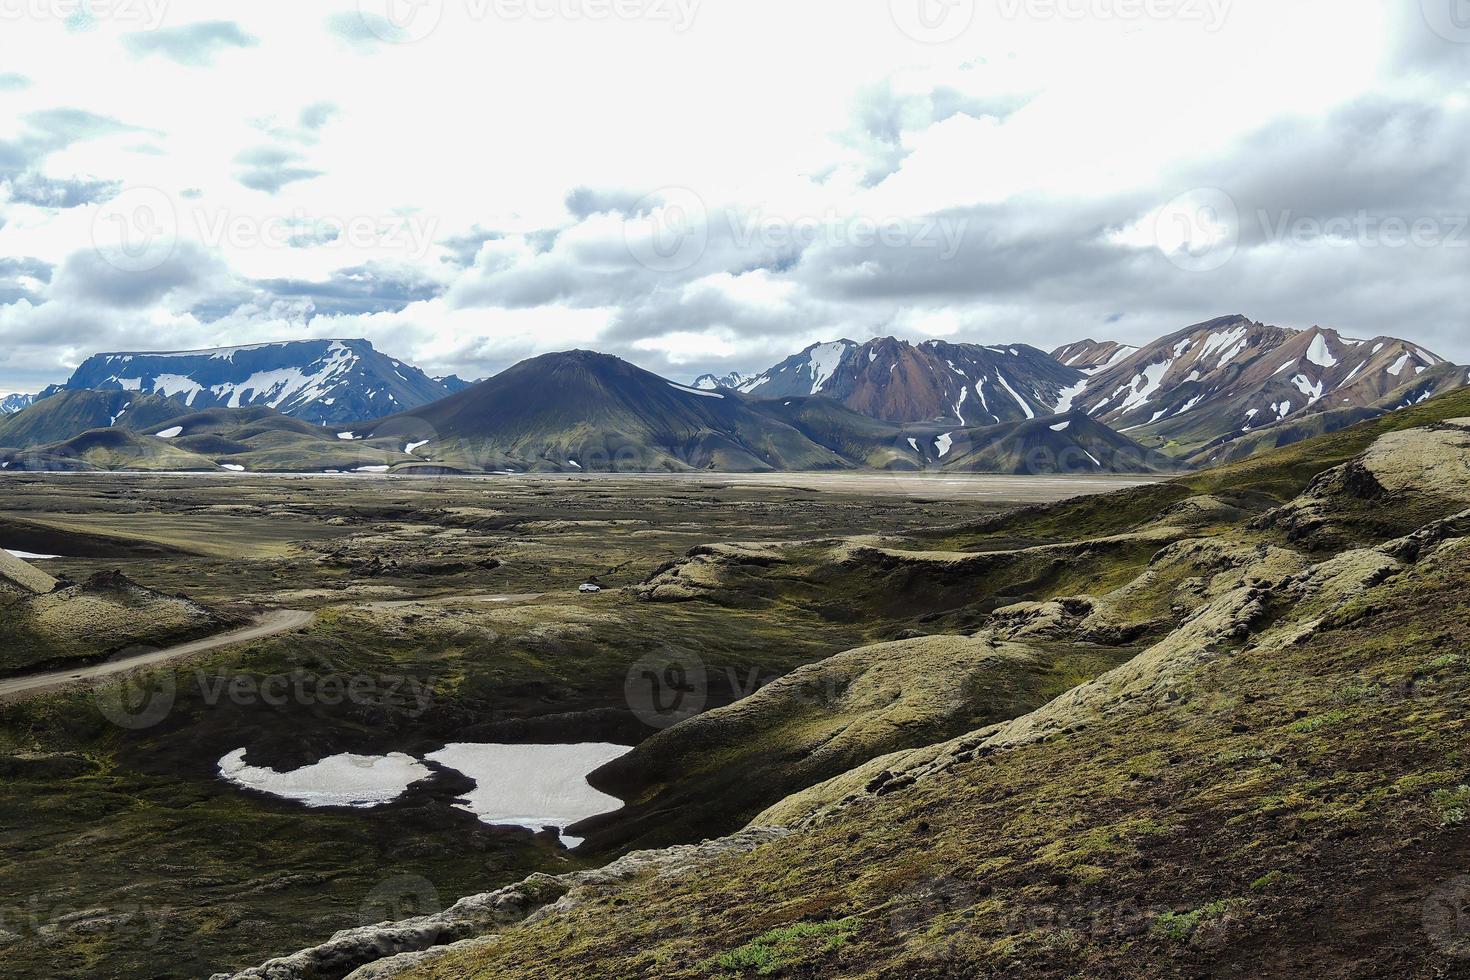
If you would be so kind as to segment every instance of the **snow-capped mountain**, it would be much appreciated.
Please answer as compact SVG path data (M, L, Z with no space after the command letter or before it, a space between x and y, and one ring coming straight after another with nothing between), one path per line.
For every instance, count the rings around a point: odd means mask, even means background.
M981 346L932 340L916 345L890 338L880 338L860 344L847 340L815 345L738 386L739 391L764 399L816 394L835 399L861 414L891 422L952 421L961 426L984 426L1051 415L1064 394L1085 379L1085 374L1028 345Z
M170 396L191 408L270 406L286 415L319 424L333 424L377 418L424 405L450 394L449 386L427 376L419 369L381 353L365 340L304 340L197 351L108 353L88 357L62 389L121 390Z
M732 372L723 376L718 376L711 374L702 375L693 382L692 386L700 390L711 391L726 389L738 389L751 379L739 372Z
M0 395L0 415L11 415L21 411L33 404L36 396L31 394L16 393L14 394Z
M1397 409L1466 384L1466 371L1415 344L1387 336L1364 340L1343 337L1334 330L1317 327L1302 331L1265 325L1242 316L1229 316L1191 326L1157 341L1093 373L1063 397L1062 408L1078 408L1149 445L1167 446L1171 452L1187 451L1285 420L1343 408Z
M1086 374L1092 374L1118 363L1135 353L1139 348L1112 341L1099 342L1089 339L1060 348L1052 353L1052 357L1064 365L1075 368Z

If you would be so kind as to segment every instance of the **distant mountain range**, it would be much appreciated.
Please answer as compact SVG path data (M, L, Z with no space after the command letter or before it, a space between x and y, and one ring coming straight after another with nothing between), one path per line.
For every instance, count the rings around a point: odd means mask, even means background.
M1063 391L1084 380L1081 371L1061 364L1046 353L1026 345L984 346L931 340L918 345L882 337L860 344L847 340L812 346L738 386L740 392L761 398L819 395L837 400L850 409L881 420L893 422L942 421L962 427L1026 420L1051 414Z
M35 395L20 393L0 396L0 416L14 414L30 406L35 401Z
M1299 331L1265 325L1242 316L1229 316L1191 326L1137 350L1122 359L1111 358L1065 398L1059 409L1077 408L1144 443L1183 458L1206 456L1232 441L1283 423L1299 424L1311 416L1348 409L1361 410L1360 418L1391 411L1466 385L1468 372L1415 344L1387 336L1358 341L1320 327ZM1315 435L1313 425L1300 430Z
M190 352L100 354L88 359L68 382L0 416L0 469L155 468L297 471L492 472L507 470L806 470L864 468L895 471L1156 473L1190 465L1212 465L1352 425L1466 385L1467 371L1414 344L1388 336L1358 341L1321 327L1298 332L1232 316L1200 323L1141 347L1085 339L1047 353L1027 345L913 344L889 338L816 344L757 375L702 376L686 387L608 355L582 351L542 355L475 384L453 376L435 378L358 340L297 341Z
M380 353L367 340L304 340L197 351L108 353L90 356L58 390L117 390L174 397L190 408L269 406L288 416L327 425L380 417L428 404L468 385L456 376L436 381L414 366Z

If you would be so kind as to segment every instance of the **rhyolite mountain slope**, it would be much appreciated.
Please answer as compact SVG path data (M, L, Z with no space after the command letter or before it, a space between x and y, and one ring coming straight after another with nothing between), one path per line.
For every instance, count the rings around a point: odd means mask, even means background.
M427 406L359 427L354 434L365 438L402 440L423 458L458 469L478 471L528 467L575 471L716 469L738 471L847 468L852 464L787 425L753 410L741 395L728 391L707 391L672 382L615 357L586 350L543 355L520 363L490 379Z
M959 426L982 426L1052 415L1065 391L1084 380L1083 372L1059 363L1044 352L1023 344L990 347L932 340L916 345L890 338L880 338L861 344L846 340L813 346L740 385L738 390L759 398L817 395L837 400L854 411L891 422L947 421Z
M190 408L269 406L287 415L320 424L333 424L381 417L421 406L446 396L459 379L441 384L415 367L381 353L366 340L303 340L196 351L103 353L87 358L62 388L69 389L119 390L172 396Z
M1114 341L1106 341L1100 342L1088 339L1059 348L1052 352L1052 357L1066 366L1075 368L1087 374L1091 374L1120 362L1135 353L1139 348Z
M1188 455L1223 439L1237 438L1259 428L1328 411L1355 408L1394 410L1465 385L1466 371L1411 342L1384 336L1360 341L1320 327L1300 331L1263 324L1241 316L1228 316L1188 327L1141 348L1124 359L1091 375L1076 392L1068 392L1069 404L1144 443L1176 455Z

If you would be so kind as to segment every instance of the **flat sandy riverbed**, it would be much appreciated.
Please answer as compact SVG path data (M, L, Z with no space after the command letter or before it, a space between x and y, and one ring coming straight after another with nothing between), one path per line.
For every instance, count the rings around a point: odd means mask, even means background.
M939 474L890 472L670 473L513 473L466 476L424 476L369 473L317 473L263 474L221 473L151 473L122 471L113 473L18 473L13 475L29 481L44 479L103 481L116 478L151 481L228 481L231 485L321 481L353 484L383 482L469 487L490 485L519 486L585 484L608 488L673 487L745 488L755 490L816 492L934 500L980 499L1021 504L1042 503L1161 482L1162 477L1115 475L1051 475Z

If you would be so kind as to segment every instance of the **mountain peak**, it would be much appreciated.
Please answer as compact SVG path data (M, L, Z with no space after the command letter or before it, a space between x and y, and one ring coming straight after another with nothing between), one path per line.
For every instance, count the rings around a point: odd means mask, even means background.
M305 339L187 351L145 351L100 353L87 359L62 388L73 390L112 390L172 396L191 409L266 405L294 417L322 425L380 417L442 398L450 391L414 367L377 351L369 341L361 339Z

